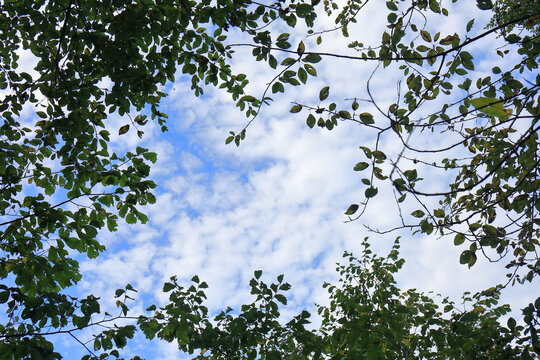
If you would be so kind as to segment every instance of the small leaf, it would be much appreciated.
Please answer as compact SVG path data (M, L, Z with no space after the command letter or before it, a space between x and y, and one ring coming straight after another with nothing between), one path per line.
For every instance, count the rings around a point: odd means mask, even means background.
M503 102L499 99L488 97L482 97L480 98L476 98L471 100L471 104L479 111L488 115L497 117L502 120L506 120L509 116L508 112L503 106Z
M352 215L359 209L359 205L355 204L351 204L347 210L346 210L345 214L348 215Z
M351 114L347 111L346 110L342 110L338 112L339 116L344 119L349 119L351 118Z
M302 109L302 105L297 104L293 106L292 106L290 110L291 113L297 113L301 111Z
M298 77L301 82L305 84L307 81L308 76L306 70L303 69L305 68L299 68L298 73Z
M168 282L164 284L163 288L163 292L168 292L170 291L175 287L174 284L170 283L169 284Z
M370 165L366 162L360 162L356 164L354 168L354 171L361 171L367 168Z
M465 240L465 235L461 233L459 233L455 236L454 241L454 245L459 246L457 245L461 245Z
M131 125L127 124L121 127L120 128L118 134L121 135L122 135L128 132L130 127L130 126Z
M360 120L362 123L367 125L372 124L375 122L372 115L369 113L361 113L360 116Z
M434 212L434 216L438 218L443 218L445 217L445 213L443 209L435 209Z
M426 42L430 42L432 41L430 33L424 30L421 30L420 32L421 36Z
M284 90L284 87L282 83L281 82L277 82L273 84L272 89L272 93L282 92L283 94Z
M305 46L303 42L301 40L297 48L297 52L300 56L301 55L305 52Z
M312 76L316 77L317 76L317 72L315 68L313 66L309 64L305 64L304 67L305 71Z
M320 55L311 53L309 54L303 58L303 61L311 63L318 63L322 59Z
M377 195L378 191L378 189L374 187L370 187L365 190L365 195L367 198L371 198Z
M329 97L329 86L326 86L320 90L319 97L320 101L322 101Z
M259 279L260 278L262 274L262 270L258 270L254 271L254 273L255 279Z
M467 25L466 30L468 32L472 29L475 19L473 19L469 21Z
M417 218L421 218L426 214L421 210L416 210L412 212L411 215Z
M316 122L316 119L314 115L310 114L309 114L306 120L307 125L311 128L313 128Z

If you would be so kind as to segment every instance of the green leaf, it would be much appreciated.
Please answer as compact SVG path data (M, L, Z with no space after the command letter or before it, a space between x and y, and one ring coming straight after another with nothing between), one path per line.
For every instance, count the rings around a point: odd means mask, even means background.
M304 63L305 62L312 63L317 63L321 61L321 56L317 54L311 53L307 55L303 58Z
M307 81L308 76L306 70L303 69L305 68L299 68L298 71L298 77L301 82L305 84Z
M118 134L121 135L122 135L128 132L130 127L130 126L131 125L127 124L119 128Z
M354 171L360 171L365 169L370 165L366 162L358 162L354 167Z
M168 282L164 284L162 291L165 292L165 293L170 291L175 288L175 285L171 283L168 283Z
M433 41L432 40L430 33L424 30L422 30L420 31L421 37L422 37L424 41L429 42Z
M445 211L442 209L435 209L434 212L434 216L438 218L444 218L445 216Z
M470 20L467 24L466 29L467 33L468 32L472 29L475 19Z
M329 86L328 86L321 88L319 95L319 100L322 101L328 98L329 94Z
M508 119L509 115L507 110L503 106L503 102L495 98L489 97L482 97L480 98L475 98L471 100L471 104L479 111L488 115L496 117L502 120Z
M462 244L465 240L465 235L461 233L458 233L454 238L454 245L458 246Z
M309 114L306 120L307 125L311 128L313 128L316 122L316 119L314 115L310 114Z
M0 304L6 303L8 300L10 296L10 292L8 291L4 291L0 292Z
M301 111L302 109L302 105L297 104L293 106L292 106L290 110L291 113L297 113Z
M428 221L428 220L425 219L420 222L421 230L423 233L430 234L433 232L433 224Z
M349 119L351 118L351 114L348 111L344 110L340 110L338 113L341 118L345 119Z
M424 217L425 213L421 210L416 210L412 212L411 215L417 218L421 218Z
M362 123L367 125L374 124L375 122L372 115L369 113L361 113L359 116Z
M371 198L377 195L378 191L378 189L374 187L370 187L365 190L365 194L366 198Z
M397 6L394 2L395 1L387 1L386 4L387 8L392 11L398 11L398 7Z
M473 58L471 54L465 51L460 52L460 56L461 62L464 67L469 70L474 70L474 64L472 60Z
M317 76L317 72L315 68L311 65L309 64L305 64L304 67L305 71L310 75L315 77Z
M299 44L298 43L297 52L300 56L301 55L305 52L305 45L301 40Z
M262 270L258 270L254 271L255 280L256 279L260 279L260 278L262 274Z
M351 204L347 210L346 210L345 214L348 215L352 215L357 212L358 208L359 210L359 205L355 204Z
M280 82L275 82L272 87L272 93L282 92L283 94L284 90L284 87L282 83Z
M273 55L269 55L269 57L268 61L271 68L276 69L277 65L277 61L275 57Z

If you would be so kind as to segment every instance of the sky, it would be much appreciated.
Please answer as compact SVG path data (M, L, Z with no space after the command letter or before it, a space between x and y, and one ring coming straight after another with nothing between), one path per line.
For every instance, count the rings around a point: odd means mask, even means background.
M360 220L348 223L344 212L350 204L361 201L365 189L359 173L353 171L354 164L365 159L359 145L373 146L374 134L351 122L342 122L332 131L315 127L311 130L305 123L305 113L292 114L288 111L294 102L317 104L319 89L330 83L330 99L346 103L345 99L366 97L365 84L376 64L328 58L317 64L318 78L309 78L307 86L286 88L285 94L275 94L272 104L263 108L258 118L249 126L246 138L239 147L224 144L229 132L241 130L248 120L234 105L228 93L209 87L199 99L193 95L185 78L180 75L174 84L167 85L168 96L163 102L161 110L168 114L168 132L162 134L154 123L147 125L142 141L133 132L113 137L113 149L120 153L140 145L158 153L158 161L151 169L151 177L158 185L156 191L157 203L143 208L150 220L147 224L128 225L121 222L116 233L104 231L98 237L108 250L96 259L80 261L83 278L74 291L79 294L96 294L102 298L107 308L114 309L113 291L129 283L139 290L131 307L134 315L152 303L165 304L167 300L160 287L174 274L186 285L195 273L209 285L207 307L216 313L228 306L235 308L251 301L248 284L255 270L263 269L263 279L270 282L282 273L293 288L288 294L289 304L281 310L285 320L305 309L314 312L314 304L328 303L327 292L321 287L324 281L337 281L336 264L345 250L360 255L362 238L369 236L374 249L381 255L386 255L398 235L402 237L401 255L407 263L398 276L398 284L402 289L415 288L448 296L458 301L462 292L485 289L501 281L505 273L500 264L490 264L482 260L471 270L459 263L460 250L452 245L452 239L420 235L405 231L379 235L369 232L365 225L383 229L396 226L396 207L390 187L381 184L378 195ZM246 73L250 80L249 93L261 95L274 73L266 65L253 61L249 49L238 48L232 70ZM376 44L384 25L384 2L373 2L364 11L356 27L351 29L351 38L358 36L366 43ZM474 31L480 32L488 20L485 13L478 12L473 1L456 4L447 20L429 26L438 26L442 32L462 32L471 14L478 14ZM189 359L172 344L137 340L128 344L126 357L141 353L148 359ZM381 105L390 104L396 93L396 82L400 77L395 68L378 71L371 84ZM505 292L503 299L517 309L527 304L535 294L529 286ZM337 31L324 35L323 51L347 53L346 42ZM66 349L71 355L84 354L84 349L71 338L60 337L54 340L59 349ZM425 187L438 187L449 179L429 172ZM393 140L382 138L382 147L390 154L396 154L402 149ZM497 60L482 57L481 48L476 48L480 69L490 69ZM293 37L295 41L304 40L309 51L315 38L305 38L300 25ZM112 135L127 120L113 116L109 121ZM435 140L419 134L412 138L428 146ZM498 40L491 38L481 46L493 49ZM329 19L322 19L321 29L333 27ZM81 339L89 339L90 333L81 333Z

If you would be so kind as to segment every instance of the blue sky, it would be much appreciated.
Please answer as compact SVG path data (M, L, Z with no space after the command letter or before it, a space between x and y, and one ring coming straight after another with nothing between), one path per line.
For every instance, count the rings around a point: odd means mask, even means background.
M458 264L459 252L448 238L439 239L403 232L381 236L369 233L364 227L365 223L382 228L396 225L396 208L390 188L381 186L377 197L362 220L346 224L344 212L349 205L362 199L365 188L360 182L361 176L351 169L364 158L358 145L373 145L373 134L352 123L341 123L331 132L319 128L309 129L305 123L305 116L288 113L293 101L316 103L319 89L327 83L331 85L331 98L337 100L365 96L365 82L375 64L326 59L317 66L319 78L310 78L307 86L287 89L285 94L276 95L271 106L263 108L261 115L249 128L246 139L240 147L224 144L230 130L239 131L247 122L227 93L208 87L204 95L196 99L181 76L170 88L161 110L169 115L169 132L161 134L155 124L147 124L142 141L133 131L121 136L113 136L113 146L119 153L140 145L158 153L158 161L150 174L158 185L156 204L145 208L150 223L131 226L121 223L116 233L103 232L99 237L108 250L98 258L81 262L83 279L74 291L83 294L91 293L101 296L106 307L114 310L113 291L129 282L139 291L132 308L135 315L151 303L163 304L167 299L160 291L163 283L174 274L187 283L195 273L210 286L207 293L209 308L214 311L250 302L248 283L255 269L263 269L263 279L271 281L281 273L293 286L289 294L290 303L282 312L285 319L305 309L314 310L313 303L324 304L327 300L323 282L336 280L335 265L345 250L360 254L362 238L370 236L375 249L383 254L390 248L396 236L402 235L402 255L406 260L405 268L399 276L400 286L449 295L456 300L464 290L473 291L490 287L504 276L504 268L480 260L472 271ZM248 49L239 49L232 68L249 75L251 93L261 95L266 83L274 76L267 66L253 62ZM129 344L128 351L143 355L148 359L184 359L172 344L136 342ZM359 20L361 26L351 32L375 43L384 24L372 14L384 14L382 2L365 9L367 15ZM373 83L376 96L383 105L392 102L399 74L391 69L379 73ZM463 30L474 5L458 5L446 23L437 23L442 31L453 32ZM528 302L534 293L530 288L507 292L504 299L518 308ZM346 42L336 33L328 33L323 44L324 51L346 52ZM85 351L72 338L57 339L59 348L68 349L71 356ZM400 145L383 138L383 144L389 153L399 153ZM114 116L108 123L113 135L125 120ZM449 180L429 172L429 182L435 186ZM308 46L313 39L304 39L300 28L295 40L303 40ZM435 139L417 138L428 145ZM496 41L492 39L485 46L493 48Z

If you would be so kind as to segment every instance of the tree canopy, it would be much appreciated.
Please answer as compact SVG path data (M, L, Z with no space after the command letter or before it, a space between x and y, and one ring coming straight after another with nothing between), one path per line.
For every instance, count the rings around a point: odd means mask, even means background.
M120 351L139 329L146 337L178 342L179 348L200 358L232 359L327 358L459 358L530 359L539 355L540 298L523 310L522 323L510 318L504 327L499 321L510 309L496 304L503 287L536 280L540 272L539 243L540 222L538 128L540 110L538 69L540 8L537 2L477 0L477 12L489 11L492 19L487 28L476 27L474 18L453 33L434 32L431 24L453 15L446 1L386 1L386 28L377 44L364 44L364 39L354 38L356 21L368 2L288 1L261 3L248 0L188 1L123 0L105 1L43 0L39 1L4 1L0 6L0 90L0 150L0 302L5 315L0 326L0 352L10 359L60 358L48 336L62 333L73 336L77 329L106 325L110 327L96 335L86 358L120 357ZM364 197L345 210L349 220L359 220L370 202L376 201L381 182L391 182L398 206L418 206L410 215L399 212L401 226L419 233L449 235L462 250L459 262L472 268L480 255L508 267L508 278L484 292L463 297L469 308L460 310L447 298L441 310L433 299L414 290L400 291L392 278L404 262L398 257L398 242L388 257L373 256L367 243L361 259L347 253L348 265L337 267L342 279L339 285L328 285L331 307L319 307L322 324L319 330L307 330L309 314L305 311L283 326L279 321L278 302L284 304L289 286L281 275L271 286L262 282L258 271L250 284L256 300L236 312L226 311L212 318L203 304L205 283L194 277L192 286L184 287L173 278L163 289L171 303L161 308L150 306L147 313L137 316L129 314L130 284L116 292L120 315L103 317L96 296L76 299L65 292L82 278L76 256L96 257L106 249L96 238L100 229L116 230L120 219L130 224L149 220L139 207L155 202L155 183L147 177L157 154L140 146L120 155L111 151L110 117L119 115L125 123L116 130L120 136L132 131L142 138L147 122L156 122L165 132L167 115L159 110L165 85L184 75L196 97L209 85L224 89L248 119L244 130L232 131L225 142L240 145L250 125L274 94L287 91L287 86L302 86L317 73L317 63L327 56L380 64L366 82L366 94L351 94L351 100L329 101L334 84L323 86L313 104L294 103L290 112L304 114L307 126L331 129L347 121L374 132L374 144L360 144L365 156L353 169L366 174L360 181L366 186ZM236 47L251 47L254 60L276 71L262 96L246 93L247 75L233 73L230 64ZM371 90L370 80L395 67L403 73L395 99L389 106L380 104ZM477 73L479 61L470 49L494 35L500 37L501 48L485 49L487 56L499 56L501 64ZM354 54L324 52L325 33L340 30ZM291 29L303 22L316 42L298 41L290 33L270 31L272 22ZM438 190L426 190L423 172L436 170L452 178ZM382 136L394 137L404 149L394 156L379 145ZM316 20L323 15L335 18L336 28L321 30ZM415 138L440 136L439 148L426 147ZM244 35L246 43L229 43L232 33ZM20 67L21 57L31 59L33 69ZM113 325L117 319L133 320L131 325ZM394 229L371 229L382 234Z

